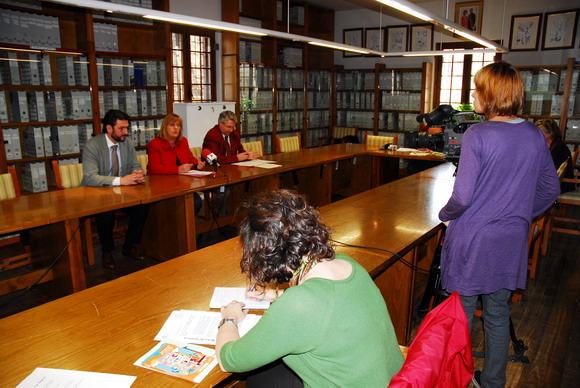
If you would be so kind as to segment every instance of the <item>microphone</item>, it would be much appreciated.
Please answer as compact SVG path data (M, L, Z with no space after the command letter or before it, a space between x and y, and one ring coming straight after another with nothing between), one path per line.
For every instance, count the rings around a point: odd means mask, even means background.
M201 155L203 159L205 159L208 164L213 166L213 170L217 173L218 164L217 161L217 157L211 150L207 149L203 149Z

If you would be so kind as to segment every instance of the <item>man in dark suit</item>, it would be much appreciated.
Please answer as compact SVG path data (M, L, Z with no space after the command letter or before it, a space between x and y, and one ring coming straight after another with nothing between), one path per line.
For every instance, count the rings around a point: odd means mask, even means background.
M129 128L129 116L124 112L117 110L109 110L103 119L103 134L91 138L85 145L82 156L83 166L83 177L81 185L102 187L106 186L135 185L145 182L144 174L138 161L135 149L131 141L127 139ZM135 206L121 210L130 216L129 225L122 253L136 260L143 260L144 256L140 243L144 225L147 215L147 206ZM112 253L114 246L113 230L115 223L115 212L101 213L96 217L97 231L101 243L103 266L108 269L114 269L114 261Z
M214 153L217 157L218 163L223 164L234 163L240 161L255 159L260 155L257 152L245 151L240 141L240 135L236 128L236 116L234 112L230 111L222 111L218 118L218 124L208 131L204 139L202 148L207 149Z

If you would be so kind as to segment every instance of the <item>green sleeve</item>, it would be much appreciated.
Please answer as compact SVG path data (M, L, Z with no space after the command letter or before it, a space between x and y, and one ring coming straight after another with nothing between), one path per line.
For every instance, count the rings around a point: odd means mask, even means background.
M255 369L278 359L288 354L304 353L318 347L323 338L331 316L329 312L333 307L331 303L323 303L304 287L295 287L287 290L279 299L274 302L254 328L239 340L225 344L220 353L220 359L225 369L231 372L242 372Z

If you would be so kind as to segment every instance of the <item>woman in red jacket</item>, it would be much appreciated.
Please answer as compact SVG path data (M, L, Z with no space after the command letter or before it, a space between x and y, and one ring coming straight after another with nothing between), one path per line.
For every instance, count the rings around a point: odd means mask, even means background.
M194 169L202 170L205 166L205 162L197 160L191 151L187 140L182 134L182 127L183 121L181 117L170 112L163 120L158 136L156 137L147 144L148 161L147 170L147 175L172 174L177 174ZM196 192L194 196L196 214L201 209L202 200Z

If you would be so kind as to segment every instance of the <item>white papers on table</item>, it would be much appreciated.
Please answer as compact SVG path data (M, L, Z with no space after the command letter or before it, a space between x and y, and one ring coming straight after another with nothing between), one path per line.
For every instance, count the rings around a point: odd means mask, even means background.
M204 345L215 345L218 329L218 325L221 320L221 313L215 312L184 310L178 310L172 312L160 331L154 339L158 341L199 344ZM244 320L238 324L238 328L240 336L245 335L259 320L261 316L253 314L247 314Z
M282 165L278 164L274 161L258 159L254 160L251 160L233 163L231 164L233 165L249 167L253 167L266 168L268 169L282 167Z
M133 376L121 375L113 374L60 369L44 368L37 368L19 384L16 388L41 388L45 387L56 388L72 387L79 388L99 388L103 387L112 388L126 388L130 387L137 377Z
M398 152L416 152L417 150L418 149L410 148L399 148L395 151Z
M197 177L204 177L209 175L213 173L214 172L209 171L191 170L187 171L189 172L184 172L179 174L183 175Z
M215 287L213 295L209 307L212 308L220 308L234 300L245 303L245 309L266 309L270 306L270 302L263 300L259 301L245 298L245 288L241 287Z

